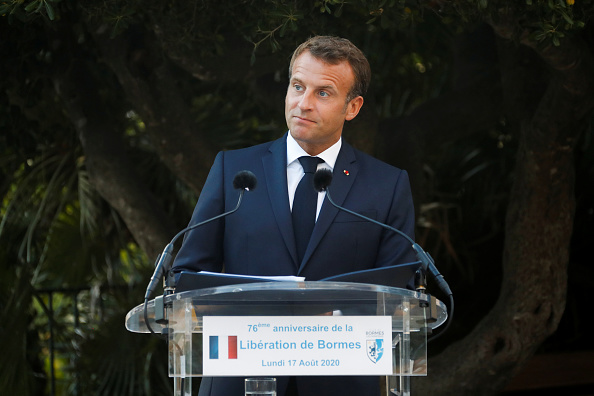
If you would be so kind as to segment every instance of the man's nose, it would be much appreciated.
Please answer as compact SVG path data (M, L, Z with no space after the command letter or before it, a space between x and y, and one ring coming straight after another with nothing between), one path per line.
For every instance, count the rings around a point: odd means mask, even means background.
M300 99L298 104L300 109L304 110L308 110L312 108L313 106L313 93L310 92L312 91L308 91L304 92Z

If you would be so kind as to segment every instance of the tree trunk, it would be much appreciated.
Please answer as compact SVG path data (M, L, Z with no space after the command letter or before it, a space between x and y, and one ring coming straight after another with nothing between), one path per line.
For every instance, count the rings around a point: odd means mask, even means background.
M125 144L122 140L123 128L122 123L109 110L110 106L103 102L99 93L99 89L94 77L85 61L70 60L76 59L78 50L70 45L68 38L61 37L54 39L56 63L53 80L58 94L63 101L69 118L79 134L85 153L85 163L94 186L99 193L121 216L138 244L151 259L156 257L163 247L168 243L176 228L136 172L135 167L125 149Z
M146 126L146 130L160 158L172 172L196 192L200 191L216 154L216 150L194 119L194 115L189 105L187 87L176 74L171 63L164 55L162 50L158 47L156 38L140 27L136 27L114 38L109 37L109 30L104 26L91 26L93 36L102 53L102 58L117 77L133 110L138 113Z
M500 296L495 306L468 336L448 347L445 351L429 361L429 377L415 381L415 393L431 395L492 395L500 392L546 338L555 331L564 310L567 284L567 268L574 210L574 146L579 133L585 126L585 117L594 107L593 99L592 55L577 37L562 43L561 47L551 46L540 48L526 39L524 44L535 50L540 59L551 69L547 89L537 103L531 117L525 118L519 128L520 135L514 182L507 212L502 284ZM499 35L507 39L506 29L500 26L494 26Z

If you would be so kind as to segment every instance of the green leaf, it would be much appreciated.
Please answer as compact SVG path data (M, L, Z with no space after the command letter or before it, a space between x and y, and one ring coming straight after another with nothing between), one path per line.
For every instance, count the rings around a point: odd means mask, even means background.
M341 17L343 9L342 4L335 12L335 16L338 18Z
M533 34L535 39L538 41L541 41L545 39L546 37L546 33L542 31L538 31Z
M564 12L561 12L561 14L562 16L569 25L573 25L574 23L574 22L568 14Z
M55 13L53 7L48 1L46 1L44 2L47 14L49 19L53 21L55 18Z
M298 29L298 24L293 21L290 22L290 27L293 32L296 32Z
M4 4L0 5L0 16L3 16L9 12L11 8L11 5L7 4Z
M279 35L280 37L284 37L286 29L287 29L288 25L288 23L284 23L281 27L279 31Z
M35 8L39 8L39 4L38 6L39 0L36 0L30 3L25 7L25 11L28 12L32 12Z

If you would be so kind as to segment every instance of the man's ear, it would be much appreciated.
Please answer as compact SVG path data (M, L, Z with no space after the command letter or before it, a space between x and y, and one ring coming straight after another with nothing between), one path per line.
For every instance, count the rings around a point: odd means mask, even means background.
M349 121L355 118L358 114L363 104L364 100L362 96L358 96L352 99L351 99L347 105L345 119L347 121Z

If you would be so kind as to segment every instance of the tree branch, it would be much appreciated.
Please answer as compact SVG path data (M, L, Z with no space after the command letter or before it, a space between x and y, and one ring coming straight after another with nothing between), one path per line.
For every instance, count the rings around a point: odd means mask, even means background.
M184 85L176 76L170 63L160 50L153 45L156 41L154 37L146 38L150 33L137 27L113 39L109 38L107 29L100 26L92 28L93 36L101 51L103 59L114 72L123 88L127 98L145 123L147 132L151 137L154 145L161 159L172 172L190 186L194 191L199 192L217 151L206 137L205 131L201 131L196 125L184 91Z
M56 68L63 71L54 75L54 83L58 94L64 102L68 115L79 134L85 153L85 162L94 186L104 199L120 214L139 245L149 257L155 257L169 241L175 230L172 222L136 173L134 166L124 148L125 144L118 133L122 128L115 118L108 115L107 107L100 99L97 86L90 71L84 62L72 61L69 68Z
M585 125L585 116L594 110L594 97L592 69L593 59L591 51L578 37L562 43L561 47L550 46L541 49L535 44L530 44L543 62L554 68L544 92L533 112L521 121L521 135L514 180L506 221L506 236L503 265L504 275L500 297L495 306L470 334L430 361L432 381L420 381L415 391L425 394L440 395L490 395L501 391L545 339L555 331L564 310L569 246L573 223L574 202L573 151L576 138Z

